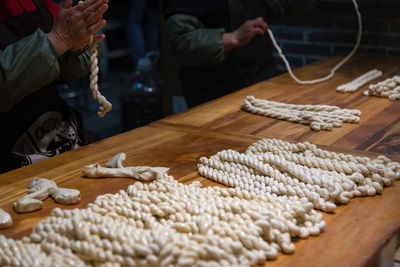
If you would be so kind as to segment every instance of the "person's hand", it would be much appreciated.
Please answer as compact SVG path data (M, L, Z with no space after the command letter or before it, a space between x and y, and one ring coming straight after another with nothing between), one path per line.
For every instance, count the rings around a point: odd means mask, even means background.
M269 28L267 24L261 16L253 20L249 20L244 23L238 28L234 31L230 33L223 33L223 43L225 52L226 52L234 48L239 46L243 46L250 42L256 35L261 35L265 33Z
M69 50L75 51L84 48L89 42L92 35L93 35L93 42L101 41L105 38L104 34L99 35L95 35L95 33L105 26L107 22L103 19L103 15L108 8L108 0L88 0L80 3L72 8L72 0L65 0L62 7L59 12L56 20L51 31L47 35L49 40L60 55Z

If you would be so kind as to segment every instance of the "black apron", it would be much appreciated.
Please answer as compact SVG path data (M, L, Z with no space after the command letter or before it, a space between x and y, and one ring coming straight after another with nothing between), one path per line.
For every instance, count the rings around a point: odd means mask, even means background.
M7 113L0 113L0 124L2 128L0 163L0 173L27 165L75 148L83 144L79 137L82 133L81 121L77 113L69 107L59 95L54 82L30 95L14 106ZM4 50L9 45L33 33L40 27L46 33L51 30L53 23L53 16L41 0L34 0L37 10L20 14L6 21L0 21L0 49Z

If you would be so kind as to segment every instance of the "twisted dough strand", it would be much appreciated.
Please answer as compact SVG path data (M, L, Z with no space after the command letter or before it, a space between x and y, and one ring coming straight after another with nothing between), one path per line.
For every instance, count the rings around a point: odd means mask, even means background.
M107 113L112 109L112 105L100 92L98 86L98 74L99 70L98 63L98 58L97 60L98 54L96 45L97 44L93 42L93 35L90 40L89 47L90 45L90 65L91 63L90 69L91 73L89 77L89 85L90 89L92 92L92 97L96 100L97 100L100 105L97 115L100 117L104 117L106 113Z
M367 83L381 76L382 76L382 71L375 69L369 71L355 79L348 83L341 85L336 88L336 91L341 93L350 92L354 92Z
M260 99L257 99L253 96L247 96L243 102L242 109L251 113L255 114L298 123L310 126L311 129L316 131L325 130L332 130L333 127L342 127L343 122L352 123L359 123L361 113L359 110L343 109L336 106L320 105L299 105L283 103Z
M396 75L394 76L376 84L372 84L370 85L368 90L364 91L364 95L371 96L383 97L388 98L393 101L393 100L400 99L400 76Z
M337 204L347 204L351 198L359 196L372 196L381 192L385 186L390 186L394 180L400 179L400 163L394 162L383 156L372 159L365 157L356 157L350 154L335 153L323 150L310 143L291 143L276 139L263 139L247 147L246 153L241 153L231 150L223 150L209 158L201 157L198 164L198 171L200 175L225 185L250 191L263 196L273 195L306 198L315 208L328 212L334 211Z
M61 266L238 266L251 266L266 259L275 259L279 251L290 254L294 252L295 246L291 241L292 237L306 238L311 235L319 235L325 223L322 219L322 214L315 211L309 203L296 197L278 197L273 194L262 196L239 189L214 187L202 188L198 181L188 185L179 184L172 176L164 176L149 184L136 183L130 186L127 191L99 196L96 200L85 209L62 210L58 208L53 209L49 217L34 227L30 236L18 241L0 236L0 265L13 266L50 266L50 263Z

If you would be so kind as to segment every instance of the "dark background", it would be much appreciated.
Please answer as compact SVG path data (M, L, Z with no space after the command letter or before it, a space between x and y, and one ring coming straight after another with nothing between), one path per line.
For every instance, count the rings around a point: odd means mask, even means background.
M87 76L71 87L61 89L61 92L70 104L80 111L83 115L86 127L96 132L103 138L111 136L125 131L124 120L130 120L131 129L137 127L142 124L135 124L135 119L123 116L120 99L132 87L132 78L135 73L135 63L129 51L124 28L128 2L127 0L114 0L109 2L109 9L104 17L109 21L104 31L106 35L106 40L103 44L105 51L100 68L101 73L99 86L100 90L113 104L113 110L103 118L98 118L96 112L98 105L91 97L87 84ZM351 0L320 0L319 6L309 16L290 25L272 21L268 22L280 46L294 69L333 55L345 55L351 51L355 43L358 29L355 11ZM360 47L358 52L369 52L390 55L400 55L400 0L358 0L363 24L363 33ZM162 117L184 110L185 106L175 71L175 64L165 45L164 22L161 14L158 23L160 27L160 51L161 55L158 69L163 81L160 87L162 98L158 104L162 111ZM282 61L275 52L276 63L281 72L286 71Z

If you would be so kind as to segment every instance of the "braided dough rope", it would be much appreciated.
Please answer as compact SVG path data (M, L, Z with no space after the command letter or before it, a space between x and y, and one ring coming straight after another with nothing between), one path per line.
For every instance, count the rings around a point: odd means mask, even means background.
M368 90L364 91L364 95L371 96L383 97L388 98L393 101L393 100L400 99L400 76L397 75L376 84L374 84L370 85Z
M136 183L130 186L127 191L99 196L88 208L69 210L53 209L49 217L34 227L30 236L18 241L0 236L0 265L31 266L46 266L45 262L63 263L59 266L230 266L250 266L266 259L275 259L279 251L293 254L295 247L291 241L291 237L305 238L311 235L318 235L325 224L320 213L316 212L309 203L297 200L272 196L261 196L239 189L214 187L202 188L200 182L194 182L189 185L180 184L171 176L165 176L149 184Z
M343 122L352 123L358 123L360 119L361 111L354 109L342 109L336 106L322 105L301 105L289 104L261 99L257 99L253 96L247 96L242 104L242 110L255 114L298 123L311 126L310 127L313 131L328 130L332 130L333 127L342 127Z
M102 106L100 106L98 111L97 114L99 117L104 117L106 113L107 113L112 109L112 105L100 92L98 88L98 74L99 70L98 63L98 58L97 60L98 54L96 45L97 44L93 42L93 35L90 39L89 48L90 46L90 65L91 63L90 69L91 73L89 77L89 86L92 93L93 98L98 101L98 103Z
M355 79L348 83L341 85L336 88L336 91L341 93L350 92L354 92L361 87L367 83L381 76L382 76L382 71L375 69L373 69Z
M277 195L282 196L293 196L301 198L307 198L313 205L317 209L328 212L334 211L337 204L347 204L351 198L359 196L371 196L382 192L384 186L390 186L393 181L400 178L400 163L394 162L383 156L372 160L366 157L356 157L349 154L340 154L320 149L316 146L307 142L294 144L277 139L263 139L248 147L245 153L241 153L231 150L224 150L209 158L201 157L198 166L198 174L217 182L232 187L244 189L263 196Z

